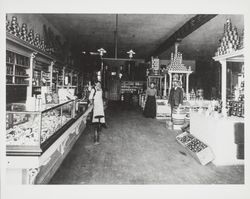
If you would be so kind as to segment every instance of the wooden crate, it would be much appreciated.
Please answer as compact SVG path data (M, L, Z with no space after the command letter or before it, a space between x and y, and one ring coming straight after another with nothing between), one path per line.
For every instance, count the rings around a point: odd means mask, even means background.
M186 132L182 133L177 136L176 137L177 142L185 148L192 157L197 160L200 164L205 165L214 160L215 157L210 147L196 138L196 137ZM197 141L201 143L206 148L201 149L199 152L195 152L190 149L189 146L190 145L192 141ZM187 138L189 139L184 139Z
M177 142L183 146L184 147L195 138L194 136L189 133L185 132L183 133L182 133L177 136L176 137Z
M205 165L214 160L214 158L215 158L213 153L210 147L208 145L206 148L197 153L195 153L192 151L188 149L190 148L186 147L185 147L190 154L191 155L197 160L200 164Z
M193 140L188 143L185 147L191 156L193 156L197 161L203 165L205 165L214 160L214 158L215 158L213 153L211 149L208 145L205 144L201 141L196 138L193 139ZM195 152L189 148L189 144L190 146L194 141L198 141L204 145L205 147L199 151L197 152Z

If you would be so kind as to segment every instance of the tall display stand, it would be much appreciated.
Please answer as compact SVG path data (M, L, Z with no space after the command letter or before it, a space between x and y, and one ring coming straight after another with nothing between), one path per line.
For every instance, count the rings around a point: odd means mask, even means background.
M189 100L189 78L190 74L194 71L192 71L190 65L189 67L185 66L182 62L182 54L178 52L178 47L179 43L176 43L175 46L175 54L171 53L171 62L167 69L169 76L169 93L173 85L172 84L173 80L179 80L183 86L183 78L185 75L185 85L186 95L186 99Z

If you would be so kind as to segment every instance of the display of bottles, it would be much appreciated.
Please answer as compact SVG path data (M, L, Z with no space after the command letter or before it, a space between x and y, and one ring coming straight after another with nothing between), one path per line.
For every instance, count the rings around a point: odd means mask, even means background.
M26 79L19 77L15 77L15 84L28 84L28 81Z
M8 76L6 78L6 84L13 84L13 80L12 77Z
M227 111L228 116L231 116L244 117L244 102L242 101L227 101L227 107L226 105Z
M41 87L35 87L37 88L33 88L33 93L41 93Z
M194 89L192 89L190 93L190 100L195 100L196 99L196 95L194 91Z
M28 34L28 42L32 45L34 45L34 34L33 29L30 29L29 33Z
M25 23L23 23L21 28L20 37L22 40L27 41L28 41L28 35L27 24Z
M19 84L24 85L22 84L28 85L28 83L27 78L29 77L26 71L29 65L29 58L9 51L6 51L6 84L11 84L15 85Z
M25 57L21 55L16 54L16 64L24 66L29 66L29 58L27 57Z
M16 67L15 70L15 75L22 76L28 76L26 73L26 72L27 71L22 68L20 68Z
M239 37L240 41L239 48L240 49L244 48L244 30L243 28L241 36Z
M6 73L8 75L13 75L13 66L8 66L7 64Z
M41 72L39 71L33 71L33 77L32 82L33 86L41 86Z
M45 42L44 40L40 38L40 34L37 33L35 34L32 28L28 32L28 27L26 23L23 23L21 27L19 26L18 21L16 16L13 16L11 22L8 19L6 15L6 31L23 40L40 49L44 51L46 51L46 47Z
M19 25L17 21L17 17L15 16L13 16L9 27L9 32L14 35L18 37L20 36L20 29Z
M6 51L6 62L9 63L14 63L14 62L15 56L14 58L14 53L9 51Z
M50 79L50 73L46 71L43 71L42 74L42 78L44 78L46 80Z

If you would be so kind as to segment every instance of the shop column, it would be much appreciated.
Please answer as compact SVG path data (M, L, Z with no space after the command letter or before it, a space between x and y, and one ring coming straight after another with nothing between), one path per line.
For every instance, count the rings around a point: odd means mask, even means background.
M167 95L167 75L165 71L164 78L164 91L163 96L166 97Z
M33 77L33 67L34 59L37 53L35 52L33 52L30 57L30 72L29 77L30 75L29 81L29 85L27 91L27 97L26 99L30 98L31 96L32 98L32 87L33 83L32 85Z
M186 97L188 101L189 99L189 75L191 74L187 73L186 76Z
M170 80L169 81L169 91L168 91L170 95L170 91L172 86L172 75L173 74L169 73Z
M226 82L227 78L227 67L226 60L222 60L224 61L220 61L222 69L221 76L221 92L222 108L222 113L225 117L226 115L226 98L227 84L226 86L227 80Z

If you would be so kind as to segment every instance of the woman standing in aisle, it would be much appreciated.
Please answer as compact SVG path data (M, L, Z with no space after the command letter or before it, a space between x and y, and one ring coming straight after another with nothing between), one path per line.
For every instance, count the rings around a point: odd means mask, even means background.
M100 117L100 123L103 125L101 126L107 127L105 121L104 107L103 100L103 94L101 86L101 83L98 81L96 81L94 86L91 90L89 97L90 102L93 104L93 114L92 123L98 123L99 121L99 119L96 117Z
M157 91L155 87L155 85L152 81L150 84L150 87L147 88L146 93L146 101L144 109L144 113L143 111L145 117L149 117L154 118L156 117L156 95Z

